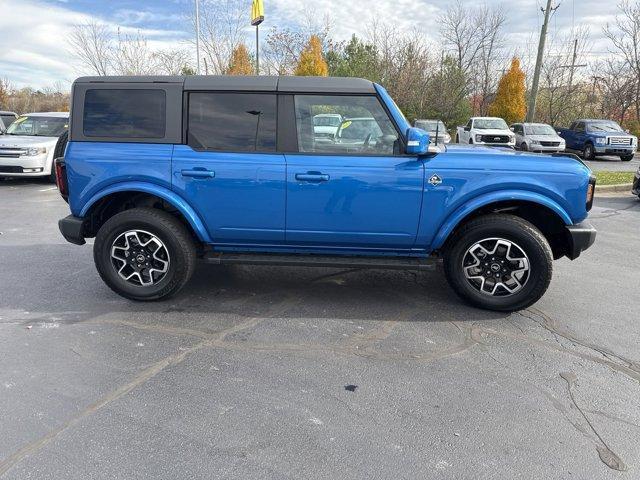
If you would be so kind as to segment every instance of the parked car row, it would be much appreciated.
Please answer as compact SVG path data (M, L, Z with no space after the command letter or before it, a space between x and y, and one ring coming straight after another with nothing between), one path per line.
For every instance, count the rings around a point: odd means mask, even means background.
M509 126L503 119L495 117L471 117L466 125L457 127L455 143L510 148L539 153L555 153L568 151L579 155L588 160L592 160L601 155L619 156L622 161L631 161L638 149L638 138L623 129L618 123L609 120L583 119L575 121L569 129L555 128L545 123L515 123ZM444 144L450 143L451 139L443 122L439 120L417 119L413 125L430 133L433 143Z

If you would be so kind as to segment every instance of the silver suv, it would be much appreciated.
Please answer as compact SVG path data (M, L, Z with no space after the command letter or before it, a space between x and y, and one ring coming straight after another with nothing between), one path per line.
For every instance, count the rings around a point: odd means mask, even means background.
M516 148L524 151L541 152L548 153L563 152L566 147L565 140L558 135L554 128L547 124L537 123L515 123L510 126L510 130L515 133L516 139Z

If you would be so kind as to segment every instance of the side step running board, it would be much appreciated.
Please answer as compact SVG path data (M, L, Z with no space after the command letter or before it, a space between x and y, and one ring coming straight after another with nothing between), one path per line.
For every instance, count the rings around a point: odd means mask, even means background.
M365 269L426 270L434 270L436 265L441 261L437 258L388 257L342 256L332 256L301 254L284 255L274 254L246 254L224 253L209 253L203 258L207 263L220 264L260 265L273 266L310 267L360 268Z

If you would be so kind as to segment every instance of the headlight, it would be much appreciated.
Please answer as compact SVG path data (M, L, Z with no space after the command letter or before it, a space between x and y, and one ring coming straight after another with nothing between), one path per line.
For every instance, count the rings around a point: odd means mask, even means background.
M24 152L23 156L35 156L47 153L47 149L44 147L30 147L26 149L25 150L25 154Z
M600 145L604 145L606 143L606 139L602 137L600 137L595 139L596 144Z
M478 142L482 142L482 135L476 135L475 137L475 141Z
M536 145L540 145L540 141L536 140L531 140L531 144Z

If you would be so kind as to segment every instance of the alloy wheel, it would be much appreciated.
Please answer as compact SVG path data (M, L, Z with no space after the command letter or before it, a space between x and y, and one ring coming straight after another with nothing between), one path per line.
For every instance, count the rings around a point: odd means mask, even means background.
M523 289L530 276L530 261L522 248L512 241L500 238L487 238L472 245L465 253L462 264L464 275L470 285L479 292L486 295L503 297L513 295Z
M159 283L165 276L168 271L170 262L169 253L164 243L156 236L146 231L140 230L130 230L121 234L116 238L111 247L111 263L120 277L130 284L143 287L147 287Z

